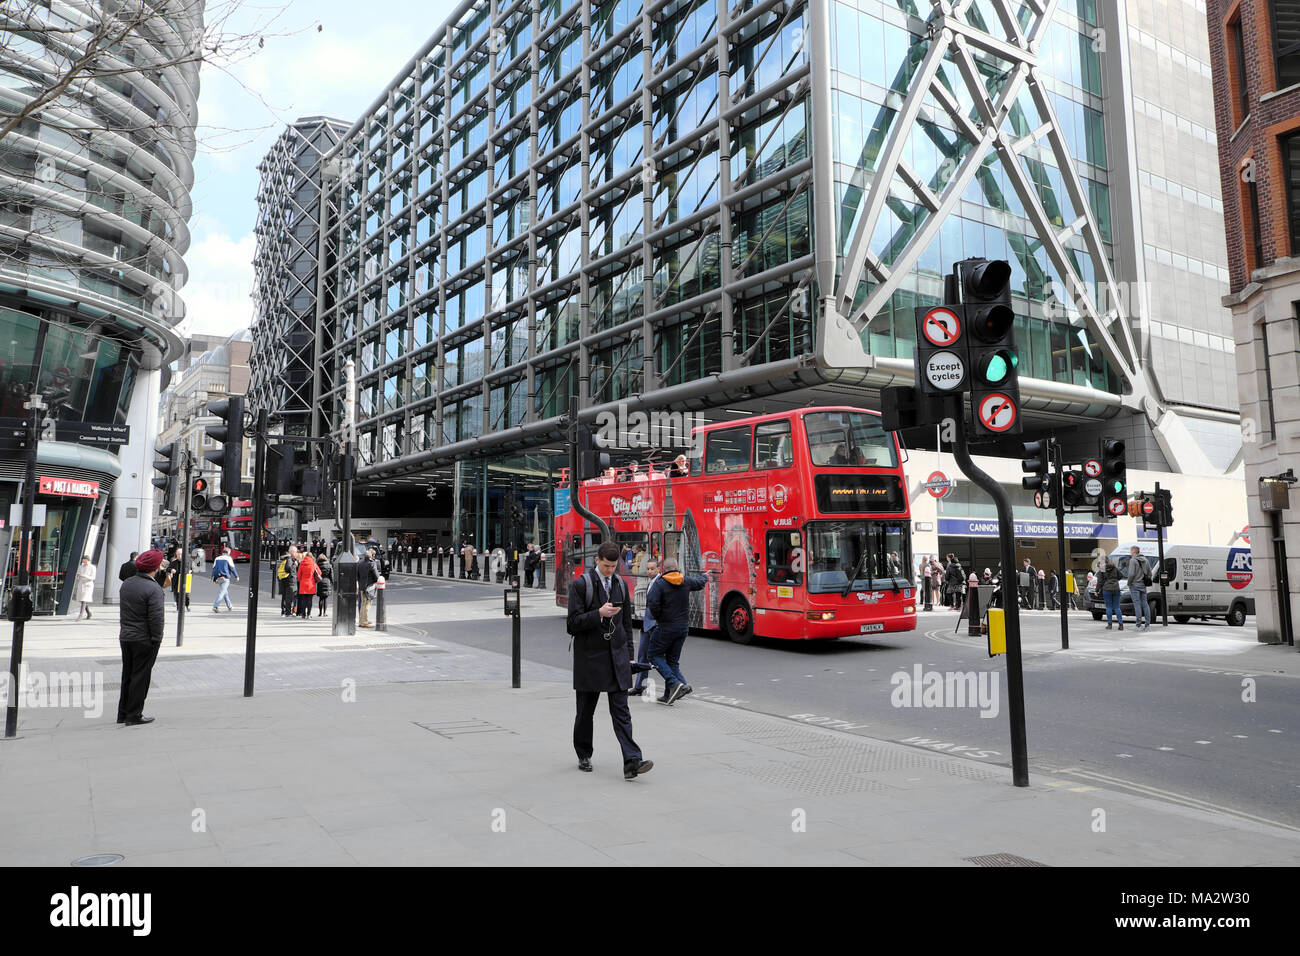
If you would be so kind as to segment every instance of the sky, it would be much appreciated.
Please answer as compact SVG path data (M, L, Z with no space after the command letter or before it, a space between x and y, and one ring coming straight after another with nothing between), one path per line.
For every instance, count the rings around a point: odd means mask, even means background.
M353 123L458 5L454 0L245 0L225 28L233 34L262 33L265 44L243 62L217 66L205 64L202 70L191 220L192 242L185 256L190 278L181 292L188 315L179 328L182 335L201 333L230 334L249 326L255 313L252 298L258 164L287 124L302 116L326 115Z

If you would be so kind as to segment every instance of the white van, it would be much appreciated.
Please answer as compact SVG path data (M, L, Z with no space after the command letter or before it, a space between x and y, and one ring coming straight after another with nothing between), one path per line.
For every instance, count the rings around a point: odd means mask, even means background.
M1166 591L1169 603L1169 613L1177 623L1185 623L1193 618L1226 620L1230 626L1243 626L1247 616L1255 613L1251 548L1168 544L1165 548L1165 571L1168 576ZM1132 600L1128 589L1127 570L1131 547L1136 544L1148 561L1153 579L1147 590L1147 599L1153 622L1161 616L1160 580L1157 574L1158 554L1156 541L1127 542L1111 552L1110 557L1124 577L1121 581L1121 612L1126 616L1133 616ZM1090 588L1086 596L1086 603L1095 620L1100 621L1104 615L1104 603L1100 593Z

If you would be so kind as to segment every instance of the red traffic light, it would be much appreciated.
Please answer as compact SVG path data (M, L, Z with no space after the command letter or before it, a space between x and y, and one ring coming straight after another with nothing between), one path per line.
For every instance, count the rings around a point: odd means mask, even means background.
M206 491L208 484L206 479L200 477L193 480L192 492L196 494Z

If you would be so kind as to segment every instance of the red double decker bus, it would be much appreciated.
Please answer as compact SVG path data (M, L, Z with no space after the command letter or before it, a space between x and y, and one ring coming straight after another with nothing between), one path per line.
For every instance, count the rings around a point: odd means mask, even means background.
M207 561L212 561L225 545L230 545L232 559L238 562L246 562L250 560L252 533L252 501L236 499L228 513L222 516L195 520L195 537L202 543Z
M815 639L915 630L916 592L911 577L910 513L899 447L893 434L882 429L878 413L850 407L817 407L711 425L693 430L691 454L670 465L631 466L580 484L582 503L609 525L614 540L632 557L620 561L620 572L634 589L637 617L643 612L648 581L643 565L648 556L675 557L684 573L708 576L708 587L692 594L691 627L722 631L739 644L756 637ZM567 605L567 583L595 558L596 533L568 503L566 483L556 496L556 603Z

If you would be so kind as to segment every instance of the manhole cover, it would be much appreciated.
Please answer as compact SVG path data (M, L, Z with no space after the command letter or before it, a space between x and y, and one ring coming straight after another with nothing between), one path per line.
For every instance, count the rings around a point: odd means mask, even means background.
M74 860L71 865L79 867L89 867L113 865L124 860L124 856L117 854L99 854L84 857Z
M964 858L966 862L971 862L978 866L989 867L1044 867L1048 865L1009 853L996 853L992 854Z

